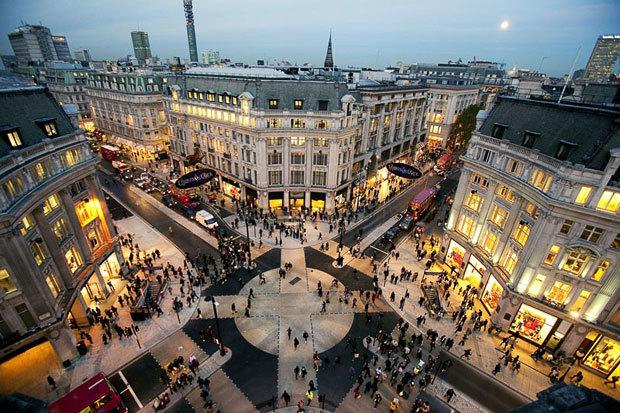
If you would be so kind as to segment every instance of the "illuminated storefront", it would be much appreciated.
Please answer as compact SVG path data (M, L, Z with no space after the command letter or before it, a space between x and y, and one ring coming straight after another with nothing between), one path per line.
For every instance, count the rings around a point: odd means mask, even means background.
M544 343L552 329L555 325L558 319L553 316L535 308L525 304L522 304L510 327L510 331L516 332L522 337L539 345Z
M280 209L283 207L284 197L284 193L282 192L269 192L268 194L268 198L269 208L272 209Z
M587 367L594 370L598 373L607 377L620 374L620 342L603 335L599 335L595 340L589 352L585 357L582 364Z
M109 255L107 259L99 265L99 269L102 276L104 280L109 281L110 279L119 278L120 276L120 267L118 259L115 252Z
M488 311L492 313L497 309L503 293L503 288L492 274L491 274L484 290L482 294L481 300Z
M347 198L347 188L344 188L336 192L335 200L336 208L341 208L345 207L347 201L346 196Z
M471 285L477 288L481 286L482 280L486 272L486 267L472 254L469 259L469 261L465 270L463 278Z
M226 178L222 177L222 190L223 194L231 198L239 201L241 196L240 193L239 185L230 180Z
M313 211L320 212L325 210L326 193L322 193L312 192L311 195L311 210Z
M292 191L290 192L289 193L289 207L291 211L300 211L301 209L305 207L305 192L301 191L296 192Z
M87 282L81 290L82 297L88 306L94 301L95 297L97 297L102 300L106 297L102 287L99 283L96 273L92 273Z
M445 260L446 264L450 266L454 266L458 269L462 269L464 262L464 256L466 252L465 248L457 242L455 240L451 240L448 248Z

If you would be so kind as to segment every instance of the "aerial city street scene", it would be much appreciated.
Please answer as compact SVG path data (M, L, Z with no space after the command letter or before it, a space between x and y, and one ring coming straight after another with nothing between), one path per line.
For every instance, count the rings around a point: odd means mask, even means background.
M182 0L84 1L4 0L0 8L0 413L189 413L304 412L499 413L620 412L620 2L614 0L428 1L396 0L384 1Z

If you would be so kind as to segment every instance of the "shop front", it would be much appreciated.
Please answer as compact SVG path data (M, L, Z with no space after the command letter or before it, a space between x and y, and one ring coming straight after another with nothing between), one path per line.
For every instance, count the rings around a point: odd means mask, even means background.
M347 202L347 187L345 187L336 192L335 200L335 204L337 209L340 209L345 207Z
M321 212L325 211L326 195L325 193L315 192L311 192L310 200L311 204L311 208L312 212Z
M120 265L117 257L116 252L112 252L99 266L100 273L105 281L109 281L113 279L121 278L120 273Z
M600 375L606 377L620 375L620 342L611 338L593 331L588 335L592 344L589 350L586 354L583 360L582 365Z
M104 288L99 282L96 272L94 272L89 276L87 281L81 290L82 297L87 305L89 305L93 302L97 300L101 300L105 299L106 295Z
M481 298L482 303L489 313L495 312L501 300L504 289L494 276L490 273L489 279L483 291Z
M235 200L240 200L241 196L239 185L235 182L225 177L221 177L222 185L222 191L224 195L229 197Z
M464 258L466 251L464 247L453 239L452 239L449 244L445 260L446 264L452 267L453 266L458 270L462 270L464 263Z
M289 191L289 210L297 212L301 211L305 206L305 191Z
M486 272L486 268L481 261L476 258L473 254L471 254L463 276L464 280L468 282L472 287L479 288L482 284L482 280Z
M257 191L253 189L246 186L245 189L245 202L250 206L256 208L258 205L258 196Z
M276 192L269 192L268 195L268 201L269 209L272 210L282 209L284 205L284 193L280 191Z
M544 345L550 333L558 321L558 318L526 304L522 304L519 309L511 325L509 330L517 333L523 338L537 345Z

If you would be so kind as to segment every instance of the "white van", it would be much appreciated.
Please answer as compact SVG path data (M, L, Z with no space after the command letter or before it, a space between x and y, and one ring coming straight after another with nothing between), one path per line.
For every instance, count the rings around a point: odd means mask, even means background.
M195 220L204 226L209 229L214 229L218 227L218 223L212 214L211 214L204 210L200 210L196 212L195 216Z

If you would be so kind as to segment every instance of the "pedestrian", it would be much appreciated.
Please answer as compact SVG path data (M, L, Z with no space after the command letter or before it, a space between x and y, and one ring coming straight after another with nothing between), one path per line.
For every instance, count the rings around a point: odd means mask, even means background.
M51 375L48 375L47 377L47 381L50 386L51 386L54 391L57 387L56 383L54 379Z
M300 343L297 337L295 337L294 340L294 349L296 350L297 348Z
M287 334L289 341L291 338L292 330L290 326L289 326L287 330Z
M307 374L307 371L305 367L306 366L302 366L300 372L302 379L306 379L305 378Z
M570 379L571 383L576 384L574 385L579 385L581 381L582 381L584 377L582 372L580 371L578 371L575 375L571 376Z
M308 340L309 335L307 331L304 331L302 336L306 343Z
M495 366L492 372L492 373L494 376L501 371L501 363L498 362Z
M620 380L620 376L612 376L610 379L604 382L605 385L610 384L612 385L615 390L616 386L616 383Z
M299 366L295 366L294 371L296 381L297 380L300 372L300 370Z
M455 390L452 388L450 388L446 391L445 396L445 397L448 403L450 403L451 399L455 396Z
M285 406L288 406L291 400L291 396L288 394L286 390L285 390L282 395L281 398L285 403Z
M245 315L246 317L250 317L250 312L248 307L246 307L245 310Z
M471 355L472 351L471 349L470 349L465 349L463 355L459 356L462 357L460 358L465 357L468 361Z
M376 409L379 404L381 403L382 399L382 398L381 394L377 392L374 397L374 408Z
M231 306L231 311L233 315L236 315L237 311L236 312L236 307L235 303L232 303Z

